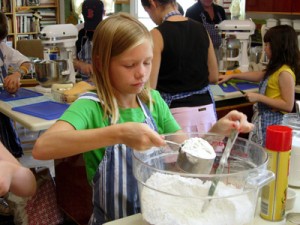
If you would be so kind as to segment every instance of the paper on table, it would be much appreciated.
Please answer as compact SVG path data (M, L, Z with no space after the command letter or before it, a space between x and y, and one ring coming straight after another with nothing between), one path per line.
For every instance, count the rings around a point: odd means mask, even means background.
M225 96L225 93L219 85L210 85L211 90L214 96Z

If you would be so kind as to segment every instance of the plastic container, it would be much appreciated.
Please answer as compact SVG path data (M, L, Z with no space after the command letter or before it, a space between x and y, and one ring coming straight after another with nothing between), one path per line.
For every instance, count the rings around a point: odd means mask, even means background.
M295 113L290 113L284 115L282 124L288 126L293 129L292 134L293 134L292 141L291 153L290 166L288 182L288 185L292 187L300 187L300 117Z
M210 174L194 174L181 172L176 165L178 155L178 151L180 146L171 144L160 148L152 148L146 151L133 151L133 171L138 183L142 210L143 224L164 225L186 224L193 225L223 225L227 224L234 225L249 225L253 223L255 214L256 205L260 188L275 178L273 172L267 170L268 155L261 146L242 138L237 138L228 160L228 164L225 168L223 174L214 174L228 138L221 135L206 133L189 133L187 134L173 134L164 136L166 139L180 144L185 140L192 137L201 137L208 141L213 147L217 155L214 162L213 168ZM213 180L219 179L219 183L213 196L208 196L208 190ZM211 201L205 211L202 211L203 204L207 201Z
M292 130L290 127L279 125L271 125L267 127L266 136L266 150L269 156L268 169L274 172L275 176L275 180L271 182L262 189L261 202L261 209L260 216L264 219L272 221L279 221L284 219L285 212L286 208L286 201L288 185L289 165L292 140Z

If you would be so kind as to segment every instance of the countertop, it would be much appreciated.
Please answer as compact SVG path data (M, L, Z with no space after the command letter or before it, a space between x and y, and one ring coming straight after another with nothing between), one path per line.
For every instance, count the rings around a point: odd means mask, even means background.
M11 110L12 106L8 103L3 101L0 101L0 111L22 125L26 128L32 131L38 131L48 129L51 125L55 123L56 120L46 120L42 119L32 116L17 112ZM227 100L244 97L243 96L240 92L236 91L237 92L228 92L223 94L225 95L214 95L215 101L220 101ZM252 89L245 90L245 92L256 92L259 90L256 88ZM299 85L297 86L296 87L296 93L300 93L300 85ZM32 88L28 88L32 90L34 89Z
M116 220L111 222L106 223L103 225L145 225L148 223L146 223L142 220L142 216L141 214L137 214L125 218ZM285 225L286 223L285 219L281 221L277 222L273 222L262 219L259 215L259 203L257 209L257 214L254 221L253 225ZM287 212L287 213L292 212L300 212L300 189L293 188L293 190L295 190L297 194L296 201L294 206L292 210L288 211Z

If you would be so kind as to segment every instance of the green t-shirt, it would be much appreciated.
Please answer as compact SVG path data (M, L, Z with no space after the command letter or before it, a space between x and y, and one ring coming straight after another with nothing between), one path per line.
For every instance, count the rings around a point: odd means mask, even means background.
M77 130L93 129L96 128L105 127L109 125L109 119L103 119L103 109L99 102L87 99L79 99L70 105L70 106L61 117L60 119L69 123ZM154 102L153 107L151 114L155 122L158 129L158 133L162 134L173 133L179 130L180 128L178 124L172 115L167 105L158 92L152 89L151 94ZM84 153L83 156L85 161L86 169L88 180L90 183L94 176L97 169L103 157L105 152L105 148L100 148ZM140 107L138 108L120 109L120 118L118 123L131 122L145 122L145 117L142 109Z

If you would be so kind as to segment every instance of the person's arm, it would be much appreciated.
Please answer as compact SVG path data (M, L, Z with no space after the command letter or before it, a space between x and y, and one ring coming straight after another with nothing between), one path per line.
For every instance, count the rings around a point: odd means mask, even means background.
M265 74L265 72L263 71L256 71L254 72L246 72L234 74L226 75L219 75L219 79L218 84L223 83L231 79L240 79L249 81L254 82L260 82L263 78Z
M274 99L258 93L247 93L246 95L247 99L251 102L260 102L265 104L275 110L287 112L291 112L293 108L294 104L295 96L295 82L292 76L289 72L285 71L284 71L280 73L278 83L279 81L279 85L281 98L278 98Z
M218 76L219 74L218 69L218 65L214 49L211 39L208 33L209 43L208 56L208 60L207 65L208 63L209 78L209 82L212 84L214 84L218 82Z
M73 62L74 68L82 73L87 75L91 75L92 73L92 64L84 62L78 59L74 59Z
M35 177L31 171L27 168L23 167L10 153L4 146L0 141L0 196L5 195L9 191L19 196L23 197L27 196L31 196L35 193L36 189L36 182Z
M33 148L33 153L34 158L44 160L51 159L55 159L67 157L90 151L96 149L120 143L125 144L135 149L145 150L153 146L162 146L164 142L161 136L147 125L142 123L128 122L126 123L113 125L101 128L82 130L75 130L73 126L64 121L58 121L37 139Z
M153 53L152 68L150 78L150 84L153 89L156 89L159 71L160 69L161 59L161 55L163 48L163 39L161 34L158 29L156 29L154 28L151 32L153 40L154 46Z
M16 71L9 75L4 79L4 89L10 93L16 93L20 86L21 85L20 80L22 76L27 74L30 68L30 59L25 56L18 51L10 47L5 44L6 45L2 45L2 50L5 55L5 60L4 60L7 67L11 65L12 66L17 67Z

